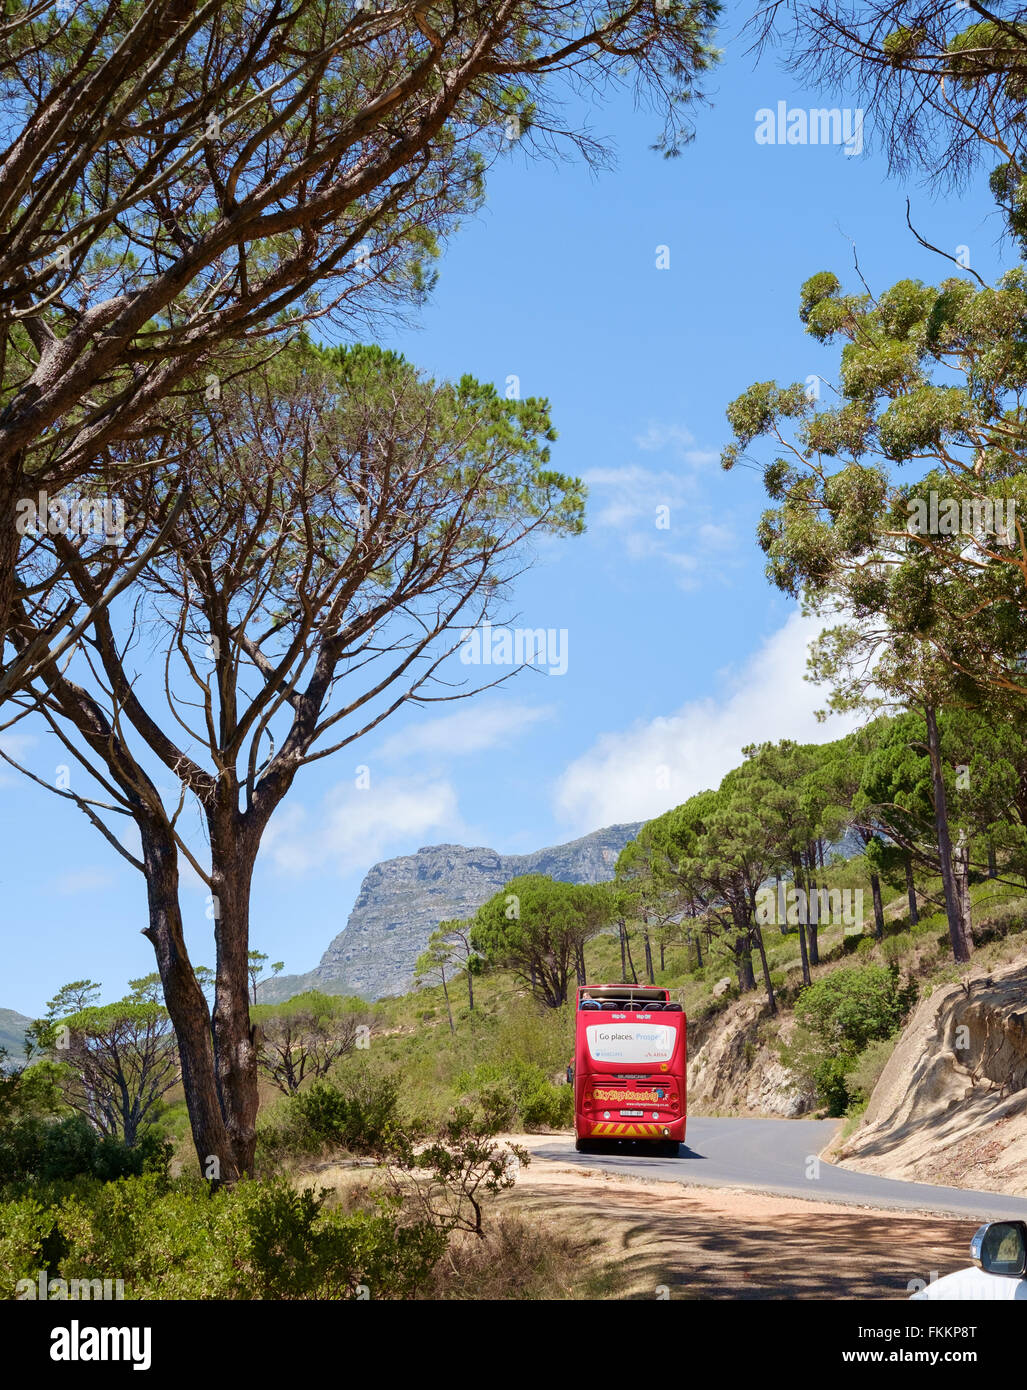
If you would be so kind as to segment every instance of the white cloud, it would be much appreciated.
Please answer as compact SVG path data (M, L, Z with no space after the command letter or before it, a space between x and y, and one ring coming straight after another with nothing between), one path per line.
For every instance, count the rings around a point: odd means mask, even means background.
M34 734L17 731L5 731L0 736L0 747L7 756L24 766L26 761L26 756L36 745L38 740ZM24 777L13 769L10 764L0 759L0 786L19 785L27 785Z
M635 447L647 452L656 452L671 447L676 457L695 468L703 468L719 460L718 452L694 447L697 443L692 433L685 426L655 422L650 422L645 433L635 437Z
M822 742L841 736L860 722L856 716L833 716L821 725L813 713L826 703L826 691L805 681L807 647L822 625L796 613L753 654L740 672L724 675L721 696L691 701L672 714L636 724L626 731L603 733L591 748L567 767L555 786L557 815L578 832L606 824L649 818L681 803L696 792L718 785L725 774L742 760L741 748L749 743L790 738L802 742Z
M67 896L77 896L102 890L110 886L114 880L110 872L95 868L87 868L76 871L69 871L58 876L53 883L53 887L57 893Z
M649 527L655 524L657 507L676 508L685 504L686 494L692 490L690 481L686 476L667 470L654 470L635 465L625 467L589 470L584 473L583 480L593 494L601 494L601 506L588 518L593 526L623 527L628 523L644 520Z
M730 563L735 540L730 528L718 521L710 494L711 480L699 474L718 456L712 451L691 448L695 439L684 426L651 424L645 434L636 437L635 444L642 452L671 454L670 466L650 469L636 462L618 467L601 467L586 471L582 477L590 491L589 524L600 536L616 533L624 552L630 560L668 567L675 586L690 591L705 579L722 577L725 565Z
M465 704L456 708L453 713L411 724L387 738L381 748L379 755L390 760L417 756L464 756L505 745L529 727L553 716L553 707L536 707L512 703Z
M314 815L299 806L289 808L271 824L263 844L268 855L279 870L299 874L328 867L341 875L366 870L368 866L393 854L407 851L412 838L423 844L458 837L464 832L453 787L446 781L421 778L376 779L372 774L370 786L363 790L350 783L336 784Z

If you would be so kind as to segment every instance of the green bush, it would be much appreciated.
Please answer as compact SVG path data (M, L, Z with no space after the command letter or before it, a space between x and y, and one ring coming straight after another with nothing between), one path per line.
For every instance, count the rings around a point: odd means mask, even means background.
M55 1223L55 1213L32 1198L26 1197L0 1203L0 1299L14 1298L17 1282L22 1279L37 1279L39 1269L46 1267L45 1250Z
M528 1131L569 1126L573 1121L573 1087L568 1085L554 1086L540 1066L512 1058L502 1063L481 1063L471 1072L457 1078L457 1086L464 1093L477 1096L489 1089L496 1089L508 1097L515 1119Z
M136 1145L128 1147L119 1139L98 1134L83 1115L73 1115L60 1119L44 1121L32 1115L0 1127L0 1191L28 1183L59 1184L86 1178L107 1182L128 1176L139 1176L148 1171L166 1172L172 1151L158 1130L151 1128L144 1131Z
M899 1025L915 997L915 985L900 986L897 971L876 964L835 970L803 991L796 1004L795 1013L798 1020L827 1047L846 1051L852 1059L873 1040L889 1036Z
M278 1111L278 1126L260 1131L261 1158L272 1161L280 1157L304 1158L339 1151L355 1154L379 1154L392 1145L400 1124L397 1112L398 1088L392 1077L360 1073L352 1076L341 1086L327 1081L319 1081L293 1096Z
M849 1071L847 1078L847 1088L850 1098L850 1104L860 1105L868 1102L885 1066L896 1046L897 1038L894 1036L873 1041L861 1052Z
M841 1056L818 1056L812 1065L811 1074L819 1100L826 1105L831 1116L840 1116L844 1114L850 1099L846 1079L847 1060Z
M336 1299L356 1294L362 1284L373 1298L406 1298L425 1280L445 1248L446 1235L430 1223L409 1220L383 1209L346 1214L324 1206L324 1194L294 1190L283 1178L244 1182L213 1197L202 1183L189 1179L169 1184L153 1173L96 1186L89 1194L68 1197L46 1212L28 1200L0 1204L0 1296L12 1297L18 1278L36 1278L38 1269L47 1268L51 1278L124 1280L125 1297L145 1299ZM60 1255L53 1255L55 1233L59 1237Z
M890 963L897 964L903 957L911 952L913 948L913 939L910 932L904 931L894 936L888 937L882 942L882 952L886 961Z
M798 1026L790 1043L782 1052L783 1061L814 1087L819 1100L833 1116L842 1116L851 1104L864 1096L869 1070L855 1080L850 1077L864 1053L870 1066L869 1046L892 1038L917 996L915 983L901 984L896 968L871 963L836 970L803 991L794 1009Z

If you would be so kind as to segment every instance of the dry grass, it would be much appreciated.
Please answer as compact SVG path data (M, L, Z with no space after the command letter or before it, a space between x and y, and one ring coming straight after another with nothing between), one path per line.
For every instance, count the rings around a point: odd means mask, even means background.
M574 1238L554 1228L550 1218L492 1209L486 1222L483 1239L462 1231L453 1234L446 1254L435 1268L431 1279L418 1296L424 1300L447 1301L527 1301L587 1298L591 1296L590 1270L595 1242Z
M555 1226L551 1217L509 1211L509 1196L488 1201L485 1213L483 1238L461 1230L451 1235L447 1252L416 1297L425 1301L521 1301L595 1298L602 1282L604 1264L597 1239L583 1239ZM311 1186L327 1194L329 1203L349 1212L369 1209L388 1189L372 1165L335 1162L293 1171L291 1180L299 1186Z

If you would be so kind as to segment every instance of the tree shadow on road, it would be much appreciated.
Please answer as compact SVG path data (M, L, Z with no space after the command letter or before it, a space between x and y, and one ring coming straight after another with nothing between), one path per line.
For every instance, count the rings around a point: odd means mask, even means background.
M537 1214L569 1220L580 1235L600 1240L609 1264L598 1297L642 1300L664 1298L763 1300L768 1299L903 1300L933 1276L966 1266L975 1222L853 1209L851 1213L817 1210L734 1191L704 1197L723 1200L732 1211L712 1210L702 1197L673 1194L665 1183L653 1184L653 1191L608 1180L587 1185L546 1183L545 1189L521 1191L518 1203Z

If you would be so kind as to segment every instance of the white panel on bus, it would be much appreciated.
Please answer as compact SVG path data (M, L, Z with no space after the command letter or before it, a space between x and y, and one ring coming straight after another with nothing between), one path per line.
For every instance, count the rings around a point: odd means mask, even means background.
M589 1053L593 1061L633 1063L669 1061L673 1055L677 1034L677 1029L666 1025L636 1023L606 1023L586 1026Z

